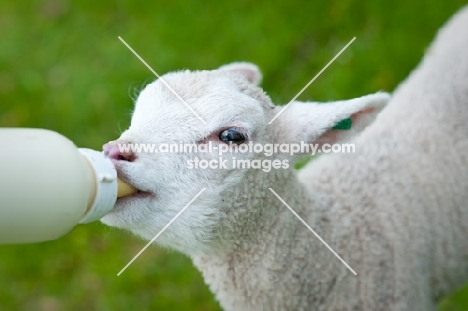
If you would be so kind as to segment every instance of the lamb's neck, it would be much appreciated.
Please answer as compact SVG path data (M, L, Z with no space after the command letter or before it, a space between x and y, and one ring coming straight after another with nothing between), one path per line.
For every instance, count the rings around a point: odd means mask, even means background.
M329 227L326 209L326 199L318 195L313 196L297 179L293 171L287 176L282 175L282 183L276 183L270 179L270 183L265 183L260 200L252 200L258 204L244 207L256 212L252 214L246 213L247 219L236 219L243 222L244 228L238 231L234 241L229 241L229 247L222 248L210 254L192 256L194 263L202 272L207 283L215 294L225 310L292 310L301 305L306 306L313 301L317 302L325 291L332 290L338 276L336 275L344 269L336 269L339 264L332 259L332 255L325 247L284 204L269 188L276 192L282 199L316 231L320 234L322 228ZM299 282L302 286L290 286Z

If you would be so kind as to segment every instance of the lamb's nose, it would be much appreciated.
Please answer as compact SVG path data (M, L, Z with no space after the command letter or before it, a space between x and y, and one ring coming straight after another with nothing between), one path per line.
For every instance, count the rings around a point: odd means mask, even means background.
M129 147L128 144L120 145L118 143L114 142L110 142L104 145L103 144L103 148L104 154L112 160L122 161L126 161L131 162L135 160L135 155L131 149L125 147Z

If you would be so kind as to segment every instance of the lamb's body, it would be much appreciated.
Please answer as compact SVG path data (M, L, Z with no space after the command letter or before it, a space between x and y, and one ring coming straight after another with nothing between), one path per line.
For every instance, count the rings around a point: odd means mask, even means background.
M216 237L208 249L198 251L182 246L174 246L190 255L225 310L383 310L422 311L435 310L437 298L455 289L468 280L468 59L468 8L461 12L443 29L422 63L395 92L389 105L377 118L375 122L355 140L356 154L326 155L310 163L297 174L291 170L280 170L264 173L260 170L247 175L247 180L216 192L228 201L216 204L218 228L214 223L211 231ZM272 188L358 273L355 277L267 188ZM117 218L106 221L129 229L149 239L153 235L137 226L127 225ZM174 239L162 242L167 245L180 243ZM190 216L182 217L180 221L190 224ZM167 235L178 235L176 229Z
M407 310L430 310L434 299L450 292L468 280L468 67L468 10L464 9L440 34L420 66L395 92L388 106L366 132L356 140L358 153L353 156L343 155L321 159L304 171L301 177L303 181L312 181L314 189L321 189L331 196L340 196L354 200L351 205L343 201L333 213L338 214L338 221L347 215L346 210L352 213L356 206L361 206L354 222L359 224L359 219L378 232L391 249L395 262L391 273L395 281L395 302L408 303ZM366 257L354 255L355 260ZM371 242L367 251L371 251L373 247ZM404 296L412 298L405 302ZM331 170L339 170L332 175ZM423 301L427 303L426 307L422 306ZM407 309L400 307L395 310Z

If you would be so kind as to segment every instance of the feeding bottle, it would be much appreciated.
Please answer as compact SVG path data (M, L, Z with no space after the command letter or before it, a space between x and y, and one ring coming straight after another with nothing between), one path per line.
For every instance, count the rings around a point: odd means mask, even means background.
M114 207L117 197L134 194L137 190L119 179L113 163L100 152L89 149L77 148L70 140L55 132L42 129L10 128L1 128L0 133L0 244L38 242L56 239L64 235L79 223L87 223L100 219Z

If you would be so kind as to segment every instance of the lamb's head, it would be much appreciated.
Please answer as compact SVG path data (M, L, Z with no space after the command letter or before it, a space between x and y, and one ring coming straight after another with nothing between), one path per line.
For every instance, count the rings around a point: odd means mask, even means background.
M380 93L352 100L321 105L314 103L294 103L272 122L282 107L275 107L257 84L261 81L261 74L256 66L246 63L235 63L212 71L184 71L167 74L145 87L138 97L130 126L119 139L105 145L104 149L116 166L119 176L140 190L137 194L118 199L114 210L101 220L106 224L127 229L146 239L151 239L185 206L204 188L204 192L157 238L156 243L189 253L210 251L225 235L224 230L234 230L243 224L232 224L241 220L243 215L251 219L262 205L252 199L253 192L260 200L266 183L259 182L260 177L277 183L279 175L292 176L293 156L285 153L274 153L268 157L265 144L290 144L304 142L332 142L351 131L342 131L331 129L339 120L352 117L354 127L358 130L367 125L388 99L388 95ZM247 169L233 167L233 159L248 160L252 167ZM241 147L250 145L265 146L263 152L242 152ZM123 150L125 144L150 148L146 150ZM200 145L211 146L211 151L203 152ZM197 145L198 152L193 151Z

